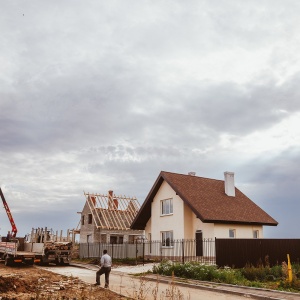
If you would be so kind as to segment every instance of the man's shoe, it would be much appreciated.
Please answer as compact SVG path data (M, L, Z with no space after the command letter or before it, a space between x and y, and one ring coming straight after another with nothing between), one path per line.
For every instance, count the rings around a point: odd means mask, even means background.
M109 290L109 286L107 285L106 284L104 288L108 288Z
M95 286L100 286L100 283L94 283L96 284L92 284Z

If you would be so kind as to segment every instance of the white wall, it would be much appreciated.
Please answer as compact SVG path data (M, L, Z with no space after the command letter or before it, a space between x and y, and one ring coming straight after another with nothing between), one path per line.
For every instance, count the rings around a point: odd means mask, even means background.
M198 231L196 230L201 230L203 235L203 238L206 239L214 238L215 236L214 227L214 223L203 223L200 219L195 216L197 215L193 215L193 222L194 232Z
M215 224L215 237L218 238L229 238L229 231L230 229L234 229L236 233L235 239L236 238L253 238L253 231L258 229L259 233L259 238L263 238L263 227L258 225L257 226L247 225L227 224Z
M185 202L184 205L184 236L180 239L185 239L190 240L195 239L195 231L194 227L193 220L195 217L195 215L190 208Z
M173 231L173 239L184 239L184 204L181 199L169 185L169 184L164 181L161 186L154 198L152 203L151 210L151 225L152 240L161 240L161 231ZM170 199L168 198L173 198L173 214L171 215L161 216L161 200Z
M152 236L151 225L152 218L150 216L150 218L147 223L145 229L145 238L148 239L149 239L149 233L151 233L151 239L153 240Z

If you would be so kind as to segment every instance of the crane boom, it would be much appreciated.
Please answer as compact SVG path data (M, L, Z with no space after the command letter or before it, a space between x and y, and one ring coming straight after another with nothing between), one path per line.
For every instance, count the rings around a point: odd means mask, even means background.
M12 237L16 237L17 232L17 228L16 226L13 218L7 203L2 192L1 187L0 188L0 193L4 207L6 211L8 217L12 227Z

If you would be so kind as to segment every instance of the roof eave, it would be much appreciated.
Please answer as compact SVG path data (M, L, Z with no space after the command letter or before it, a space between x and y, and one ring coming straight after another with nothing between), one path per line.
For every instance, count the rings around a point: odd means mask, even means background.
M161 171L155 182L152 187L147 196L139 211L133 221L130 227L131 229L144 230L147 223L151 217L151 204L155 195L160 187L164 179L162 175L162 171Z
M255 225L272 226L277 226L278 224L278 222L272 222L274 223L268 222L258 222L242 221L238 221L222 220L204 219L205 220L200 220L204 223L209 223L226 224L234 224L251 225Z

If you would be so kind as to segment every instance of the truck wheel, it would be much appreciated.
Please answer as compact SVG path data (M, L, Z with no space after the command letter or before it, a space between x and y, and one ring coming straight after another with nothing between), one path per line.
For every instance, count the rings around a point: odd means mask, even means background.
M13 260L8 256L6 256L5 259L5 264L4 262L5 266L12 266L13 264Z
M49 262L46 262L43 257L42 257L40 261L39 265L44 266L49 265Z

